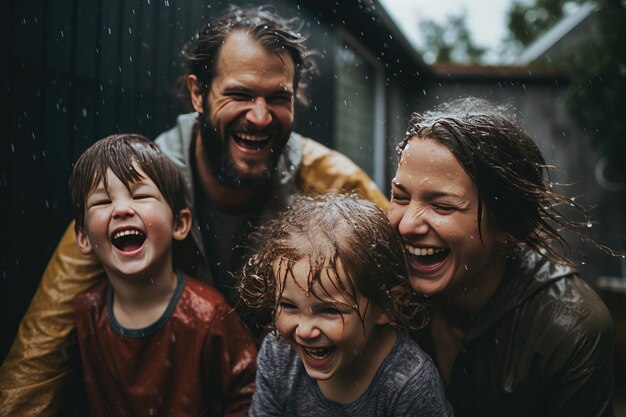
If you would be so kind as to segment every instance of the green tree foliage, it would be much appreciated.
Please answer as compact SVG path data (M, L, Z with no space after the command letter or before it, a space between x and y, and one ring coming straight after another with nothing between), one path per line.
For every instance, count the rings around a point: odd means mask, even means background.
M458 13L460 14L447 16L446 21L442 24L429 20L421 21L419 26L424 42L424 46L423 51L425 59L430 62L445 63L453 62L474 63L478 63L486 52L486 48L478 46L474 41L468 28L465 13Z
M515 0L508 11L507 23L510 33L509 41L519 46L524 47L528 45L559 21L563 17L564 13L563 7L565 2L562 0L535 0L534 4L526 1Z

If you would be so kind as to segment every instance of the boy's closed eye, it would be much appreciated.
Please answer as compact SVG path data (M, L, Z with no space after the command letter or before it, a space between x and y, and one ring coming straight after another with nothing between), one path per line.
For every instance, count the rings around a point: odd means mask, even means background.
M103 197L91 198L87 200L87 205L86 203L87 208L106 205L111 203L110 197L109 199L107 195L107 197Z
M143 193L141 194L138 193L133 195L133 199L138 200L146 199L151 198L156 198L155 196L148 194Z

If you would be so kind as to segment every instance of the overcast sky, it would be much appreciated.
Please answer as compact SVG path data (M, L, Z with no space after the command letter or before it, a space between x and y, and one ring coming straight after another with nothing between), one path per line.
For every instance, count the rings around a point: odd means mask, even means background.
M506 33L506 13L513 0L380 0L380 2L409 38L419 50L420 40L418 26L419 19L434 20L440 23L444 22L447 15L456 14L463 10L467 16L466 21L476 44L489 48L490 53L485 57L487 63L496 63L500 60L496 52Z

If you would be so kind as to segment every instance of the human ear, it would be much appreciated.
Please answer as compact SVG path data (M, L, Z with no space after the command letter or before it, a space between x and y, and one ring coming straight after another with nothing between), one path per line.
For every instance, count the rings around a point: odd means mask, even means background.
M195 111L199 113L203 113L203 95L204 89L201 82L197 78L195 74L189 74L187 78L186 82L191 98L192 105Z
M93 248L90 241L88 236L83 228L77 227L76 230L76 236L78 245L80 250L82 254L87 255L93 252Z
M184 240L188 234L191 228L192 224L192 215L189 209L186 208L179 211L175 219L174 220L173 239L180 241Z

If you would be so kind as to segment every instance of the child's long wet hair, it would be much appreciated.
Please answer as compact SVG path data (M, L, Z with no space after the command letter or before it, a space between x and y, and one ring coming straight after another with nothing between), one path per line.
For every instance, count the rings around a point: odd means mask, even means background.
M328 195L321 196L298 196L291 208L259 230L264 242L259 251L246 264L241 275L239 286L242 299L248 307L271 313L273 326L284 282L278 284L278 280L293 279L293 266L303 260L309 263L310 267L306 288L301 289L317 297L326 296L329 289L324 288L320 278L328 276L333 285L363 320L366 311L359 311L358 294L378 306L386 315L393 326L401 329L414 330L422 327L426 320L425 309L418 296L412 289L406 277L406 265L401 242L384 214L374 203L349 195ZM347 277L348 287L339 279L338 272ZM315 284L322 291L321 295L312 290Z

